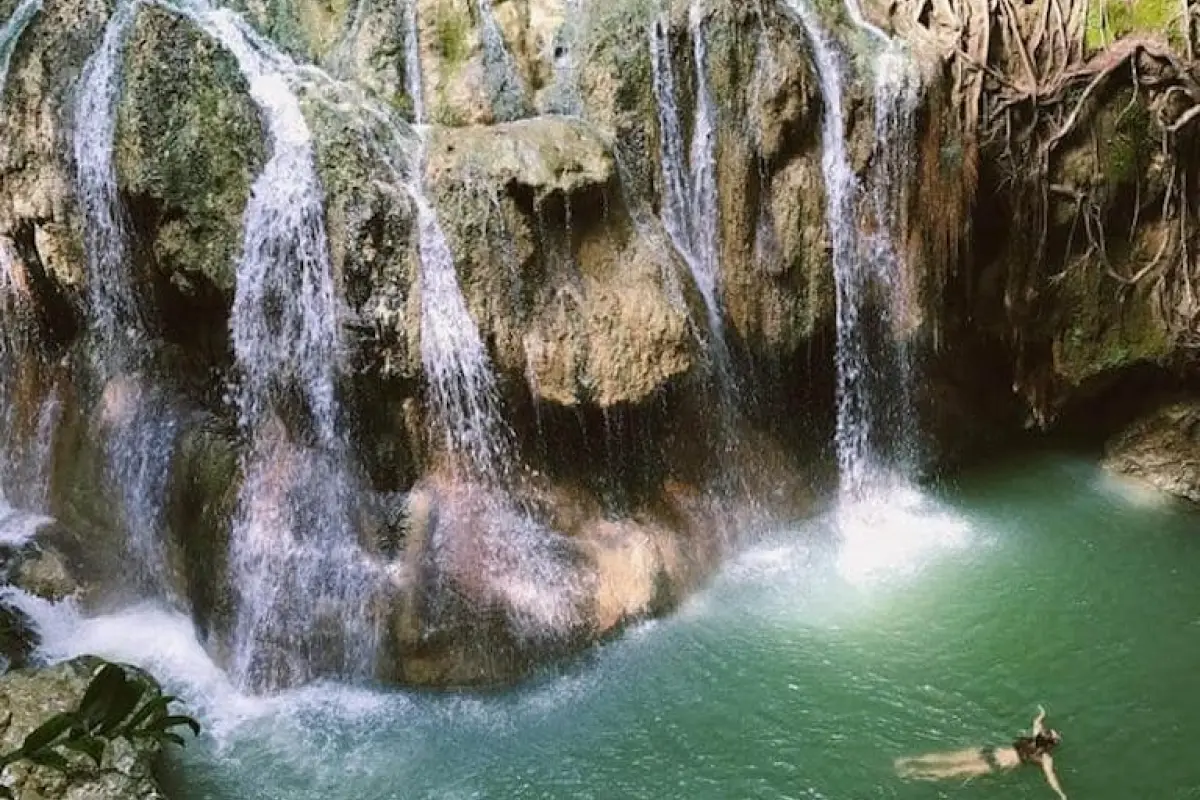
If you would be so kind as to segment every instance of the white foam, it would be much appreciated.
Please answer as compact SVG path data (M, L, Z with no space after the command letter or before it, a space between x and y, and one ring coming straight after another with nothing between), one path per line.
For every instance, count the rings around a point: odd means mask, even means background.
M53 522L53 518L40 514L27 512L10 506L0 491L0 546L19 547L31 541L41 528Z
M965 521L914 488L901 484L873 493L855 501L842 501L833 512L833 524L838 535L836 564L839 576L848 583L858 587L912 576L940 556L965 548L971 539L971 528Z

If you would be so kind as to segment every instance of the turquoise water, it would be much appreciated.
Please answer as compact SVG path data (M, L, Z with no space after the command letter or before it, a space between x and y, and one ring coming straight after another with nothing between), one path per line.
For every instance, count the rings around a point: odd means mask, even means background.
M135 651L190 697L208 726L206 736L172 759L167 783L182 800L453 798L1053 798L1036 769L943 783L904 782L893 773L895 757L1008 741L1043 703L1066 739L1056 759L1067 795L1090 800L1200 798L1200 676L1200 515L1117 486L1087 462L1047 455L968 475L958 485L885 510L854 536L849 554L834 547L829 519L803 522L751 548L673 616L649 623L520 689L494 694L425 694L323 685L264 701L237 696L197 655L178 619L146 609L92 623L71 637L77 649L105 643L119 654Z

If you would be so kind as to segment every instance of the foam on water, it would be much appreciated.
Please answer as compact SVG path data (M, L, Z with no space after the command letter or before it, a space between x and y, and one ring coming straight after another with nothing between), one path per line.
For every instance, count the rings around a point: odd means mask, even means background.
M839 535L836 565L840 577L853 586L864 587L911 578L936 559L952 551L963 549L971 542L971 528L966 522L911 486L899 484L892 488L880 491L851 503L841 503L834 512L834 523Z
M5 498L2 487L0 487L0 546L15 547L20 547L32 539L43 526L53 523L53 519L45 515L23 511L12 507Z

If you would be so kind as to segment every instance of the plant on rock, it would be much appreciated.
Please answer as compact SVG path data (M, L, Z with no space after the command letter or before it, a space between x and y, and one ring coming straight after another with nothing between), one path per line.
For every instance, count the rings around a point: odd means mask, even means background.
M185 741L174 729L188 726L197 737L200 732L200 724L190 716L169 714L169 705L176 697L161 694L147 682L131 675L120 665L105 663L94 674L76 709L54 715L28 734L18 749L0 755L0 770L21 760L67 773L72 768L62 750L84 754L100 767L107 743L117 739L163 744L171 742L184 746ZM14 795L8 787L0 784L0 798L12 799ZM11 714L0 725L0 731L11 723Z

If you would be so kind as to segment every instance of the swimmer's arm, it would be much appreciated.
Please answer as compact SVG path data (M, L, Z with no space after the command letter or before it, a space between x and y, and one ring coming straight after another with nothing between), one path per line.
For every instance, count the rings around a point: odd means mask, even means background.
M1041 756L1041 765L1046 779L1051 788L1056 792L1060 800L1067 800L1067 796L1062 789L1054 769L1052 756L1048 753Z
M1044 707L1039 704L1038 708L1040 713L1034 718L1032 726L1032 735L1035 736L1044 733L1044 728L1043 723L1046 713Z

